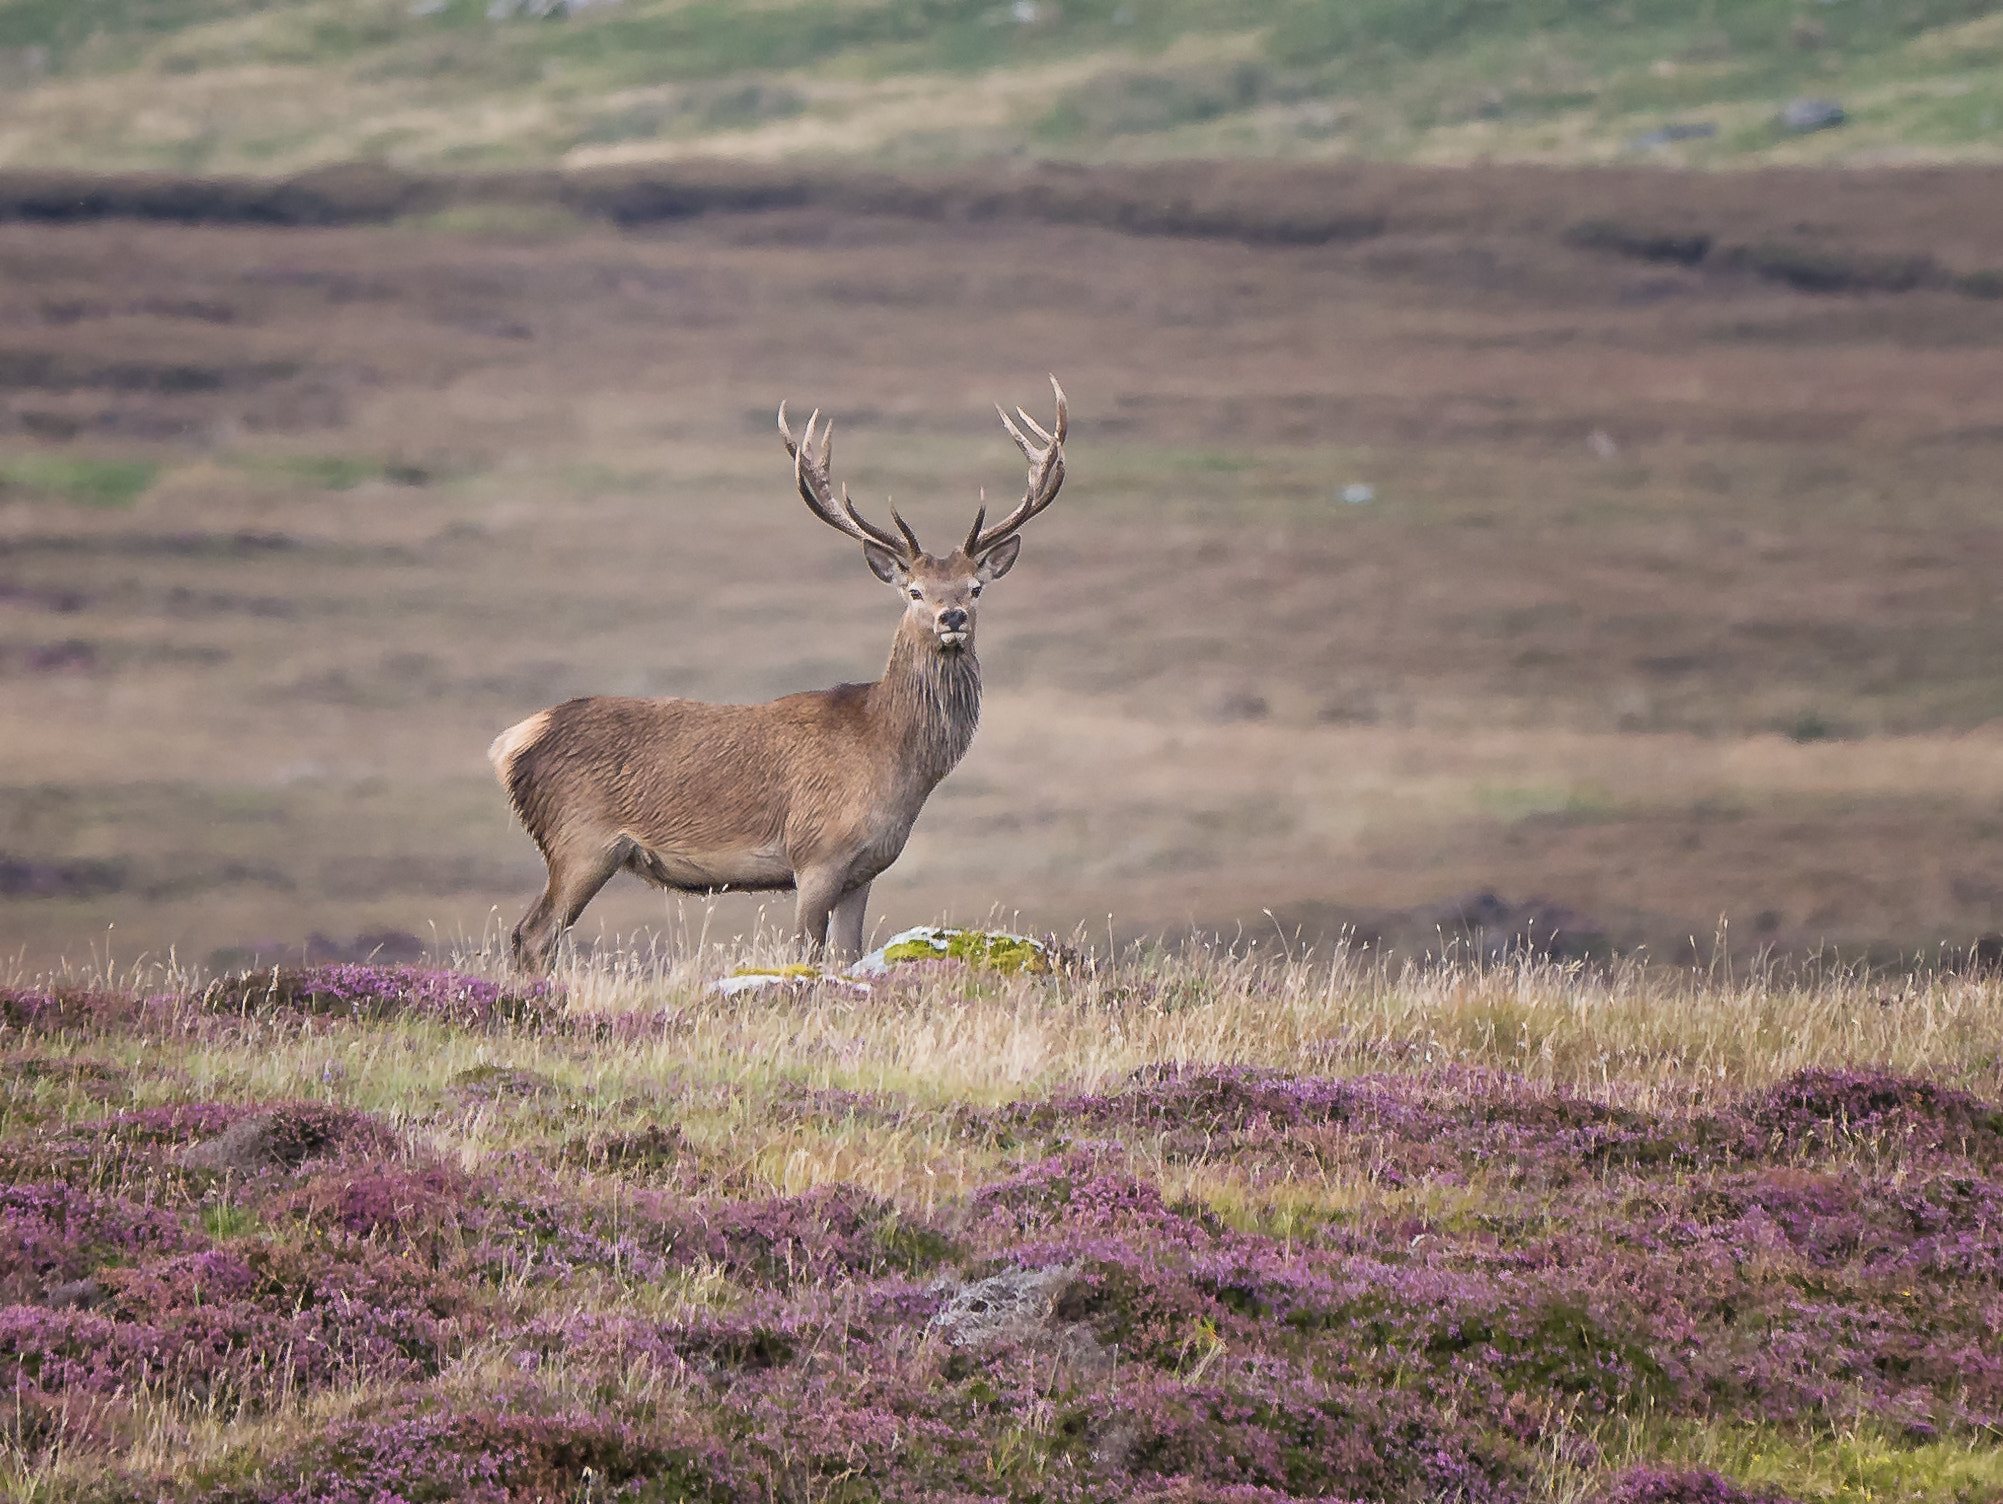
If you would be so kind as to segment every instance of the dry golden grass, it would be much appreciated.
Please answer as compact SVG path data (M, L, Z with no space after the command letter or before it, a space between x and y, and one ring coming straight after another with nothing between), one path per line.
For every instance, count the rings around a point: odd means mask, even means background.
M183 1100L295 1100L333 1092L467 1170L502 1165L525 1141L559 1131L568 1139L654 1121L662 1089L673 1093L682 1129L729 1174L789 1192L846 1182L907 1203L955 1195L1005 1161L1005 1148L959 1132L949 1110L1111 1090L1162 1064L1257 1067L1293 1077L1488 1069L1638 1109L1666 1112L1719 1103L1805 1069L1876 1068L2003 1096L2003 982L1949 970L1886 978L1839 965L1737 967L1721 950L1708 966L1401 960L1346 947L1327 960L1233 953L1219 947L1127 948L1044 977L922 969L872 986L816 982L725 998L708 984L748 964L768 964L787 951L772 940L569 959L557 974L565 996L562 1030L478 1033L413 1020L327 1034L284 1027L173 1047L173 1070L161 1069L157 1043L111 1041L112 1057L136 1067L134 1105ZM198 975L156 967L83 967L62 977L140 992L201 987ZM801 1108L797 1093L830 1088L869 1095L867 1110ZM459 951L457 968L500 974L501 951ZM534 1088L467 1093L464 1083L513 1072Z

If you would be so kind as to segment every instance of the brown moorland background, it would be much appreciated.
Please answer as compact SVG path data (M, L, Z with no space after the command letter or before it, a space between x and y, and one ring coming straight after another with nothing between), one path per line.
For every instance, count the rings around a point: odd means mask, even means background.
M1722 919L1734 950L1915 952L2003 929L2003 528L2003 178L1986 169L1750 174L1198 164L1144 169L980 169L922 177L730 167L457 180L338 170L288 184L13 176L0 185L0 950L22 967L174 949L193 961L391 932L452 937L517 917L540 873L483 762L495 731L558 697L600 691L755 699L877 672L894 608L848 546L804 513L770 424L779 398L836 415L838 472L868 505L892 492L929 544L964 529L978 488L1013 495L1021 468L987 404L1047 405L1046 370L1073 396L1070 483L983 611L984 730L877 891L878 929L949 916L1102 933L1378 934L1412 945L1473 917L1564 926L1579 944L1709 954ZM749 928L752 899L679 906L622 878L586 915L586 936Z

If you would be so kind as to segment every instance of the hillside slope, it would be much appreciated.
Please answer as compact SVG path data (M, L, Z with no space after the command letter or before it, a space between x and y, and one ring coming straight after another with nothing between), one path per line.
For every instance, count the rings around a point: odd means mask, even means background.
M2003 9L1990 0L1619 0L769 0L753 5L710 0L0 0L0 165L283 171L357 157L428 166L583 165L717 155L767 159L836 155L904 166L1014 153L1092 161L1204 156L1367 157L1443 162L1475 160L1749 162L2003 160ZM1794 99L1839 100L1845 120L1833 129L1789 130L1776 117Z

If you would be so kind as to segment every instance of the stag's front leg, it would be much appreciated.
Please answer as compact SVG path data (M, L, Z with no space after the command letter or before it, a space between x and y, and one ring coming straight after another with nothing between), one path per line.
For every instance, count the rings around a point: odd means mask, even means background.
M833 909L829 929L828 948L832 958L851 963L861 956L863 950L866 912L871 883L865 882L842 897Z
M808 870L797 872L795 882L797 894L796 919L796 938L804 942L809 956L820 956L827 952L831 914L844 895L843 873L838 870Z

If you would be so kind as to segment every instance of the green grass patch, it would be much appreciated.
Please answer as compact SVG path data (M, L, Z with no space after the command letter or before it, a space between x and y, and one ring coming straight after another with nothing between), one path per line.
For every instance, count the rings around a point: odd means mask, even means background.
M46 454L30 454L0 458L0 494L13 490L95 507L115 508L131 505L153 485L161 466L151 460L125 460Z
M1637 1447L1632 1460L1714 1469L1749 1489L1772 1489L1808 1504L1901 1504L1942 1501L1971 1504L2003 1498L2003 1448L1970 1438L1920 1440L1868 1425L1848 1428L1836 1435L1810 1436L1786 1433L1770 1426L1717 1423L1699 1427L1676 1427Z
M254 1210L248 1207L223 1202L203 1208L200 1217L201 1226L214 1238L223 1239L245 1235L256 1228L259 1220Z
M247 469L319 490L348 491L377 481L400 486L424 486L437 478L431 469L411 463L342 455L302 455L276 457L256 456L242 458L237 462Z
M1618 6L1595 0L1304 0L1281 6L1271 33L1271 50L1280 60L1297 63L1337 62L1349 66L1386 58L1423 58L1490 37L1532 37L1571 30L1604 39L1601 46L1652 33L1683 41L1686 50L1738 59L1868 51L1894 44L1928 30L1986 16L1997 8L1992 0L1904 0L1897 4L1817 7L1812 32L1800 24L1801 9L1790 0L1744 0L1725 6L1709 0L1628 0Z
M460 168L547 165L573 148L724 136L815 109L813 89L781 74L810 73L862 88L911 73L1027 71L1099 57L1098 77L1028 87L1015 122L996 131L939 120L937 149L947 158L996 150L997 141L1076 156L1177 154L1261 154L1338 133L1363 154L1408 155L1432 133L1490 121L1508 149L1540 143L1544 124L1585 119L1624 137L1638 133L1636 117L1757 106L1764 116L1793 94L1830 94L1856 101L1851 121L1920 145L1952 146L1994 138L1994 82L1996 0L1904 0L1806 5L1793 0L1354 0L966 0L636 0L544 16L470 0L419 7L407 0L270 0L253 8L218 0L0 0L0 48L32 76L129 73L152 82L267 63L323 71L329 84L414 85L428 104L472 112L489 99L526 95L559 106L560 127L521 131L522 113L502 109L471 131L373 141L326 121L297 141L294 118L252 113L169 142L136 132L104 166L208 167L388 153ZM1682 161L1765 154L1795 139L1770 125L1749 133L1727 118L1718 137L1678 149ZM902 137L857 144L864 156L913 145ZM1947 76L1967 75L1965 93L1938 87ZM1886 84L1912 85L1909 96L1887 101Z
M1619 813L1618 803L1607 790L1589 786L1483 784L1475 785L1474 796L1477 806L1483 813L1511 824L1534 817L1560 815L1576 817L1580 822L1616 818Z
M1280 9L1270 0L1231 7L1218 0L1140 3L1124 0L1047 0L1024 11L1004 0L886 0L873 4L834 0L754 7L721 0L614 13L532 33L537 50L629 82L718 79L733 73L800 68L849 57L869 71L979 70L1076 55L1080 48L1112 42L1164 42L1189 29L1243 31L1258 27Z
M0 5L0 48L43 47L58 68L79 50L110 38L147 38L171 35L184 28L227 16L242 7L229 0L5 0Z
M1042 139L1059 141L1153 132L1214 119L1250 108L1274 96L1277 88L1270 69L1254 60L1182 68L1111 73L1065 92L1035 128Z

